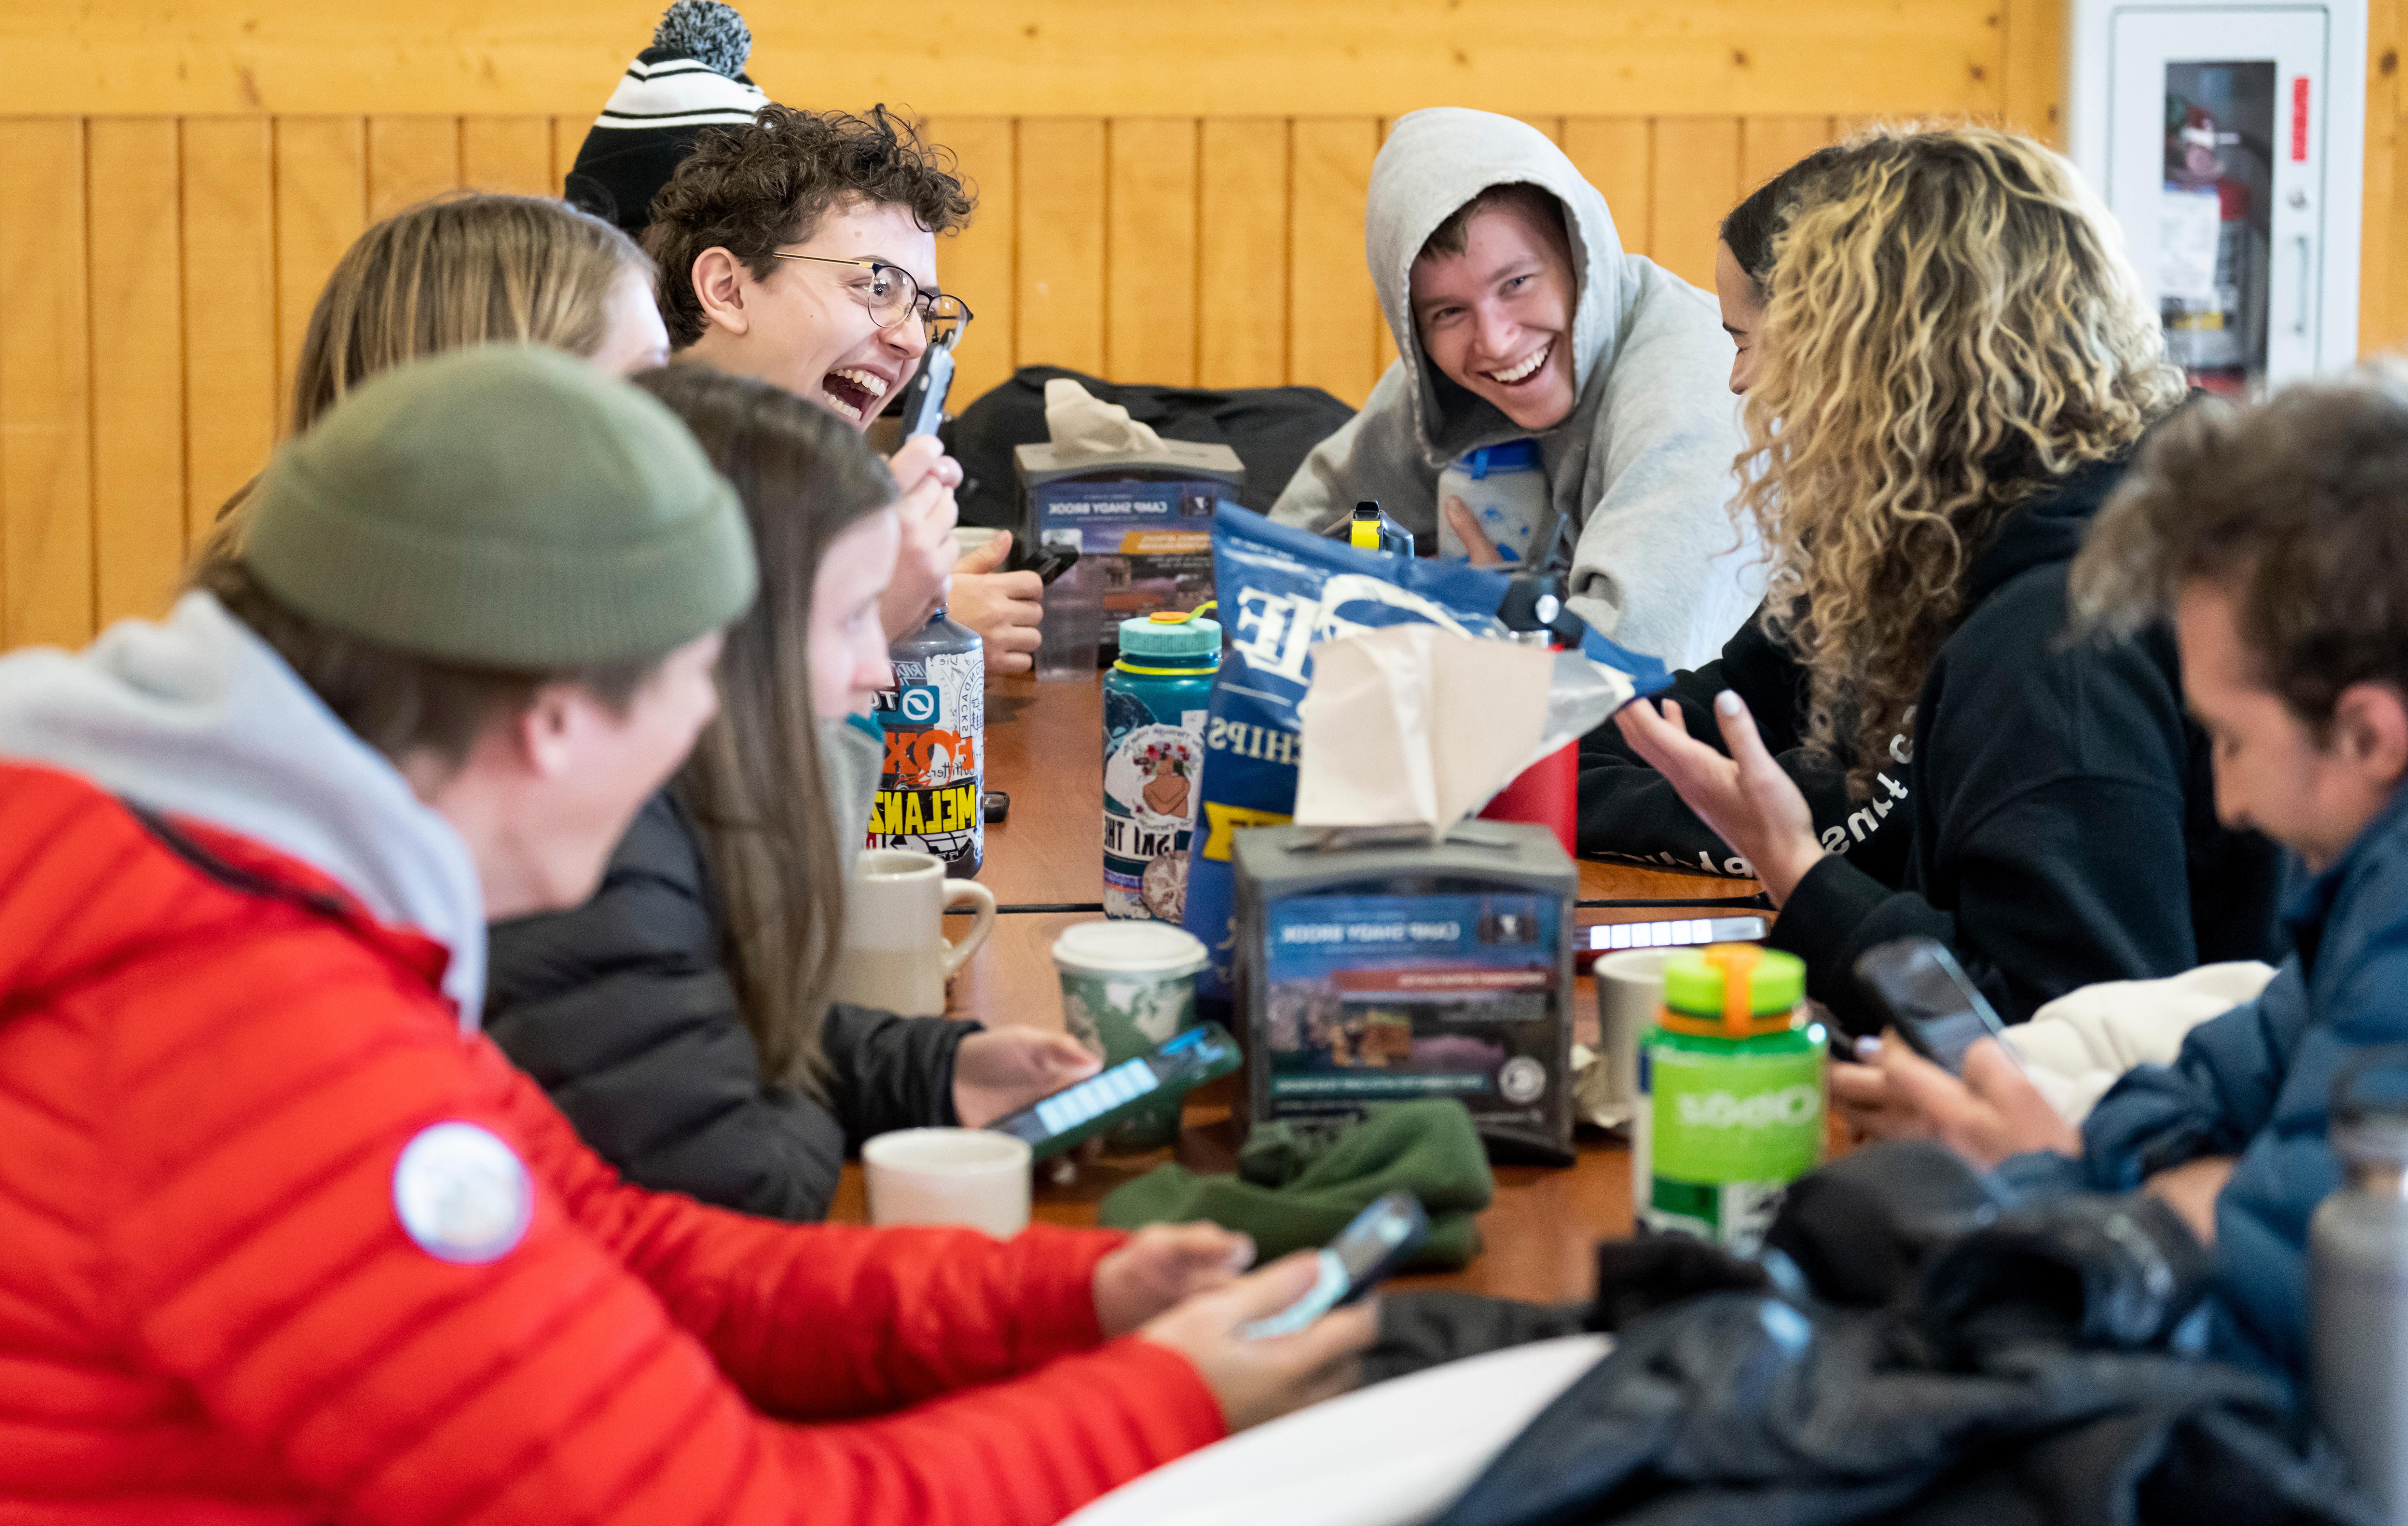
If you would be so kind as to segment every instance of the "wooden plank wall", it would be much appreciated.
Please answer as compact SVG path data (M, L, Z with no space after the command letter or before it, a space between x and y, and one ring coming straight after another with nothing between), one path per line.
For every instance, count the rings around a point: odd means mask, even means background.
M584 130L583 117L307 114L273 117L0 119L0 208L55 208L55 218L0 218L0 644L79 642L114 618L161 611L221 504L259 468L282 427L294 364L317 293L342 252L370 221L454 187L553 194ZM973 397L1025 363L1055 363L1123 380L1213 386L1311 383L1359 404L1394 353L1361 254L1369 168L1390 122L1363 118L935 118L929 134L953 150L981 197L973 226L939 248L942 277L978 313L960 352L959 396ZM1627 247L1710 284L1713 224L1742 190L1841 130L1833 116L1533 118L1607 194Z

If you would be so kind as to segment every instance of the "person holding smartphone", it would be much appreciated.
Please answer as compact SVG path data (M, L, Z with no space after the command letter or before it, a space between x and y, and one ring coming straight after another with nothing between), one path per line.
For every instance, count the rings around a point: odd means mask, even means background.
M2387 364L2353 381L2299 384L2254 410L2204 401L2151 438L2071 569L2071 598L2082 626L2114 632L2170 615L2179 645L2186 702L2214 742L2215 807L2225 822L2261 829L2295 855L2308 875L2286 909L2295 948L2258 996L2191 1029L2172 1063L2133 1068L2097 1102L2078 1130L2065 1124L1995 1041L1971 1045L1959 1079L1885 1038L1874 1064L1832 1069L1834 1108L1866 1133L1937 1139L2025 1191L2143 1189L2165 1200L2215 1254L2213 1346L2221 1354L2301 1377L2306 1372L2307 1229L2315 1205L2344 1180L2327 1134L2333 1083L2345 1063L2372 1064L2368 1089L2398 1096L2408 1060L2380 1051L2408 1042L2408 372Z
M652 201L644 243L660 266L659 303L678 356L785 387L863 432L917 372L929 352L955 344L973 316L968 304L939 285L936 237L966 225L975 206L944 149L923 142L914 125L877 106L861 117L771 105L744 126L706 129ZM919 628L938 602L982 637L990 675L1032 669L1043 589L1035 572L1001 570L1013 547L1007 532L980 552L959 556L953 536L961 468L930 436L908 440L890 463L907 502L924 478L942 489L931 509L906 516L902 552L882 614L890 639Z

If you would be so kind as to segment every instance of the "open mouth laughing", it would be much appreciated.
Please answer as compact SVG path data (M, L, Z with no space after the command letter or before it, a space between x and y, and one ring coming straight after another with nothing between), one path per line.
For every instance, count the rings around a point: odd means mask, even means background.
M1552 353L1553 341L1549 341L1521 362L1505 369L1482 373L1490 381L1503 386L1514 386L1526 383L1543 369Z
M885 378L861 367L847 367L831 370L823 377L820 385L831 407L847 420L858 424L876 414L882 405L890 385Z

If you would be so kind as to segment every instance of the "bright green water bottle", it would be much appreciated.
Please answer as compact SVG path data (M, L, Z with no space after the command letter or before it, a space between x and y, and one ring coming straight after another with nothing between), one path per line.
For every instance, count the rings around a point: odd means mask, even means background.
M1633 1197L1637 1219L1649 1231L1692 1233L1743 1256L1755 1253L1789 1184L1820 1162L1825 1141L1824 1028L1806 1015L1803 963L1791 954L1731 943L1673 956L1666 966L1664 1005L1639 1043L1639 1097L1633 1129Z

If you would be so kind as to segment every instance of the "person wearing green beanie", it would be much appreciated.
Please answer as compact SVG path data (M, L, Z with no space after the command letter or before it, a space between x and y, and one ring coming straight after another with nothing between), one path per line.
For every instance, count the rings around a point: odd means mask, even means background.
M541 348L494 347L402 365L361 384L270 463L241 549L209 560L165 623L122 622L79 654L36 648L0 658L0 1243L11 1246L11 1298L0 1316L0 1411L39 1412L60 1446L0 1463L0 1503L142 1501L146 1515L369 1522L478 1516L494 1521L1050 1524L1139 1472L1338 1389L1373 1329L1365 1310L1337 1311L1297 1334L1250 1342L1240 1330L1305 1293L1315 1269L1300 1257L1240 1280L1219 1231L1159 1229L1130 1236L1036 1226L1007 1245L964 1230L775 1225L625 1184L480 1031L486 917L572 906L714 711L720 634L754 598L758 566L740 507L683 425L654 398Z

